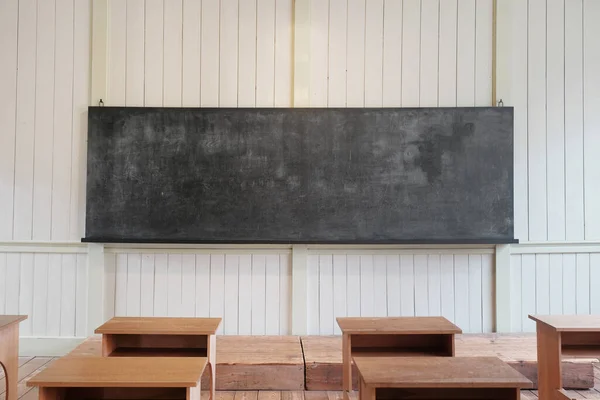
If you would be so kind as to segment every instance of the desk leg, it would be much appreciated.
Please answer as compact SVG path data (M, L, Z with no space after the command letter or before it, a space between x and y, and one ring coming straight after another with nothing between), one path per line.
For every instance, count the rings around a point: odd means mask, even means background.
M207 338L207 351L208 365L210 374L209 389L210 396L210 400L216 400L216 367L217 363L216 358L216 335L209 335Z
M359 379L359 400L376 400L375 397L375 393L376 393L374 388L366 384L361 376Z
M0 333L0 363L4 367L6 376L5 379L6 384L7 400L17 400L18 368L18 355L19 325L16 323L3 329Z
M186 400L201 400L201 382L202 381L198 382L197 386L193 387L187 388Z
M544 324L537 322L537 349L538 371L538 396L540 400L554 400L557 392L562 386L561 365L561 355L560 357L561 348L560 333Z
M342 341L342 347L343 369L343 392L345 400L349 400L349 395L352 390L352 370L351 347L351 339L349 334L343 334Z

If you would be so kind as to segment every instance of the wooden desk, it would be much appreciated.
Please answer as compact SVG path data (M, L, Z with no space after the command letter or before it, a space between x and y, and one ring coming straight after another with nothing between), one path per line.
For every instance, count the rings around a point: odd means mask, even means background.
M5 380L6 384L7 400L17 400L18 368L19 329L19 323L28 317L24 315L0 315L0 363L4 368L6 376Z
M96 329L95 333L102 334L102 354L106 357L132 357L158 356L165 357L206 357L210 375L210 399L215 400L216 376L216 332L221 322L221 318L181 318L159 317L114 317Z
M496 357L389 357L355 356L354 360L359 374L359 400L391 399L467 399L520 400L520 388L531 387L531 382L522 375Z
M538 395L541 400L570 399L562 389L562 380L561 361L563 357L574 358L600 358L600 316L594 315L529 315L530 319L536 321L537 341L538 376Z
M352 358L357 355L392 356L432 356L453 357L455 352L454 345L454 334L461 334L462 330L443 317L382 317L378 318L350 317L336 318L342 332L343 391L345 400L349 398L349 393L352 389Z
M58 360L34 376L27 382L27 386L39 387L39 400L112 399L146 399L150 398L200 400L200 380L208 359L204 357L178 357L150 359L133 357L116 358L108 357L87 358L67 357Z

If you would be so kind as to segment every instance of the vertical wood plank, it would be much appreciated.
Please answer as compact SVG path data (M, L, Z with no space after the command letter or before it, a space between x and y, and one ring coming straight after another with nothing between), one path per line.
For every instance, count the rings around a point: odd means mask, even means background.
M7 314L6 309L6 296L7 286L6 288L7 282L7 253L0 253L0 292L3 295L0 295L0 314ZM45 331L45 325L44 328Z
M360 288L360 259L358 255L347 255L347 280L348 284L347 289L347 316L360 316L361 295Z
M87 286L88 280L87 254L76 254L76 285L75 289L76 293L75 300L75 337L87 337L87 321L88 309L87 305L88 297L88 290Z
M441 272L440 255L433 254L428 256L427 265L427 271L428 285L427 289L428 297L428 315L435 316L443 315L441 313ZM443 283L447 285L447 282Z
M165 106L172 107L179 107L182 103L182 5L182 0L169 0L164 3L164 90L163 88L164 97L163 102Z
M167 254L155 254L155 270L154 303L154 316L165 317L169 315L168 308L168 294L169 286L168 281L169 277L168 270L168 258Z
M329 0L329 9L334 12L329 12L329 28L328 63L329 67L328 74L329 80L327 97L329 107L345 107L346 103L346 73L347 35L347 0ZM335 323L335 330L339 329Z
M348 294L347 289L347 260L346 255L338 255L333 255L333 308L334 306L333 315L334 319L339 317L345 317L347 314L347 298ZM334 320L333 323L334 334L340 335L341 331L338 325Z
M252 335L265 335L266 307L265 286L266 256L256 254L252 256Z
M224 325L223 334L239 334L238 324L239 319L238 310L240 302L238 296L240 288L238 286L239 279L240 256L236 255L225 255L225 296L224 315L223 319Z
M590 314L590 255L580 253L576 255L576 314Z
M415 308L415 316L427 316L429 311L428 298L428 268L427 264L429 256L420 254L414 256L414 286Z
M54 120L54 106L48 106L54 104L55 44L55 27L56 23L55 16L56 5L54 0L50 0L46 2L38 2L37 35L36 75L35 118L34 170L32 240L47 241L51 239L51 229L52 215L51 211L52 197L53 152Z
M549 254L549 291L550 295L549 304L549 313L555 315L559 315L563 313L563 285L562 287L563 258L563 254Z
M128 254L127 257L127 301L126 312L127 316L140 316L141 310L141 254Z
M37 13L35 0L19 1L18 22L18 35L17 66L18 70L16 98L17 102L16 119L16 140L14 148L15 160L14 178L13 227L13 240L32 240L32 222L34 154L34 134L36 83L36 23Z
M583 110L583 95L584 91L583 82L583 1L566 1L564 5L565 9L564 20L564 115L565 130L564 135L565 141L564 145L565 159L565 187L566 197L565 201L566 213L566 240L584 240L584 164L583 157L584 153L583 122L584 115Z
M492 30L493 8L493 0L479 0L475 2L476 9L475 34L475 106L491 106L492 84Z
M528 315L537 313L536 304L537 289L535 284L536 280L536 265L535 267L536 257L534 254L523 254L521 260L521 280L521 299L522 309L520 314L522 321L522 330L526 332L535 332L535 323L527 317Z
M439 65L444 67L439 69L439 106L455 106L457 99L457 32L458 10L458 4L457 0L445 0L440 1L439 28Z
M291 298L292 294L291 289L292 284L291 275L291 265L290 254L279 254L279 269L280 271L279 276L280 280L279 303L280 314L279 321L279 335L287 335L291 334Z
M402 41L403 21L402 14L403 4L402 0L384 0L384 7L383 60L383 106L388 107L397 107L401 106L402 80Z
M144 316L149 317L154 315L154 294L155 282L154 278L155 274L155 254L143 254L141 261L141 299L140 316Z
M145 85L144 81L145 41L145 0L128 0L126 3L126 100L126 106L144 106L144 89Z
M225 301L224 284L224 254L212 254L210 258L210 307L209 309L210 317L224 317L224 305ZM223 322L217 330L217 334L223 334L223 331L225 322ZM263 294L264 292L264 286L263 288Z
M182 7L183 13L182 22L183 26L182 35L182 106L187 107L200 107L200 85L201 65L200 60L201 56L201 18L202 2L195 0L183 0Z
M209 317L210 313L210 271L210 255L206 254L196 254L196 302L195 313L196 317Z
M528 153L529 161L528 165L529 171L529 214L530 240L542 241L547 239L547 177L546 173L547 159L545 150L547 145L546 134L546 20L546 0L529 0L529 28L528 32L529 54L528 77L528 136L529 144Z
M215 107L219 105L219 24L220 19L219 14L219 0L202 0L201 23L201 59L200 63L201 103L201 107Z
M60 336L72 337L75 336L75 324L76 278L76 254L64 254L62 258L62 272L61 295L61 301L60 305L61 309L60 320Z
M195 283L196 283L195 274L195 254L184 254L182 257L182 280L181 289L182 315L185 317L191 317L195 316L196 301L195 303L196 296ZM237 292L237 287L236 291L230 294L228 294L233 298Z
M268 107L274 105L274 82L275 38L275 0L257 0L257 43L256 98L256 106Z
M17 91L17 75L18 45L17 41L19 4L19 0L9 0L0 2L0 52L3 56L3 60L0 64L0 93L10 94L0 97L0 132L4 132L0 137L0 240L11 240L13 233L13 210L15 155L17 99L15 95Z
M347 42L346 81L346 103L348 107L364 107L365 85L365 26L366 22L365 9L366 4L364 0L348 0L347 5L347 27L352 27L352 29L347 29Z
M127 23L126 12L126 2L119 0L109 0L109 14L108 19L109 23L108 64L108 85L107 93L109 99L105 102L107 106L125 106L126 70L126 29Z
M518 255L511 255L511 280L512 278L511 287L511 332L520 332L522 329L522 277L522 256L517 254Z
M454 256L454 275L455 297L455 323L464 330L462 331L471 333L471 329L469 317L470 310L469 303L469 255L458 254Z
M126 252L121 254L117 254L116 261L116 271L115 302L115 316L127 316L127 263L128 261Z
M8 253L6 257L6 290L5 297L6 301L5 308L7 314L19 314L19 307L20 275L21 253Z
M167 312L169 317L177 317L182 316L182 300L181 296L182 276L182 254L171 254L173 253L167 255Z
M163 64L164 13L163 15L164 5L163 0L146 0L145 7L145 48L144 55L145 59L144 64L145 72L144 70L145 77L144 81L145 105L149 107L159 107L163 106ZM197 94L199 97L199 84L198 82ZM197 2L199 7L200 2Z
M398 255L387 255L386 259L387 277L386 281L387 285L387 316L401 316L400 303L401 299L400 292L400 259Z
M565 13L565 0L547 0L547 59L546 64L547 68L546 81L547 123L547 171L548 181L547 185L548 223L548 240L555 241L565 240L565 158L565 62L565 33L564 29Z
M238 308L239 312L238 319L238 335L250 335L252 332L252 256L244 254L239 256L239 268L238 266L239 281Z
M239 65L244 67L238 68L238 103L239 107L254 107L256 99L255 81L256 75L256 42L257 38L256 15L256 1L243 1L239 3L239 40L238 59Z
M549 254L536 254L535 276L536 280L535 282L536 290L536 313L547 315L550 310L550 290L549 292L550 285Z
M400 307L402 316L415 316L415 294L414 292L415 288L414 281L415 283L414 274L414 257L411 255L400 255Z
M373 255L360 255L360 286L361 300L360 315L363 317L372 317L374 314L374 298L373 275Z
M236 107L238 104L237 98L238 92L238 29L238 1L232 0L221 0L220 5L220 50L219 54L220 60L220 71L219 75L220 83L220 106L225 107Z
M577 311L577 284L576 280L577 274L577 267L576 254L563 254L562 271L563 311L564 314L574 315Z
M19 314L28 315L32 315L34 296L33 288L34 284L34 254L30 253L21 253L20 267L19 290L18 304L19 306ZM28 317L28 319L20 323L20 335L29 336L32 334L32 319Z
M484 254L481 256L482 260L481 275L482 289L482 330L484 333L493 332L494 328L494 298L495 300L494 291L494 283L493 258L491 254Z
M457 42L457 106L474 106L475 102L475 48L476 36L475 28L476 4L475 0L458 0Z
M74 1L74 54L73 77L73 112L71 158L70 207L70 215L69 240L79 240L84 235L85 227L85 200L87 148L87 108L89 103L90 69L90 55L91 47L90 43L91 29L91 0Z
M439 44L439 0L421 0L421 28L420 61L420 107L434 107L438 106Z
M387 286L386 282L388 278L387 275L387 267L386 263L387 259L385 255L373 255L373 316L380 317L388 316L387 301Z
M49 254L48 261L48 273L47 314L46 335L56 337L60 336L61 306L62 267L62 254ZM7 262L11 258L7 255ZM10 282L7 275L7 284ZM10 310L7 308L6 312L10 313ZM8 297L7 299L7 305L8 307Z
M327 36L329 31L329 1L310 2L311 25L310 40L311 55L310 58L310 105L313 107L326 107L328 104L328 51L329 45Z
M265 272L266 276L265 281L266 305L265 316L265 334L270 335L279 335L279 319L280 313L279 306L280 292L279 294L280 284L280 279L279 274L280 270L279 265L279 254L270 254L266 256L266 265Z
M403 6L402 25L403 29L402 44L402 107L415 107L419 106L420 100L420 57L421 31L420 27L421 17L421 0L403 0Z
M31 280L33 304L30 309L29 319L31 319L29 326L30 334L37 336L42 336L46 335L48 291L48 254L38 253L34 255L32 276L30 276ZM4 302L4 290L0 289L0 296ZM0 273L0 279L5 279L5 277ZM22 264L22 273L24 268L28 267ZM2 262L2 258L7 259L0 256L0 263ZM21 306L18 311L21 312ZM26 312L25 308L22 312Z
M600 158L596 155L600 154L600 85L600 47L597 42L600 35L600 26L598 22L600 18L600 2L591 0L584 0L583 40L584 46L583 52L584 116L584 151L585 219L585 240L600 240L600 234L600 191Z
M455 299L454 288L454 256L450 254L445 254L440 256L440 269L441 275L440 279L443 284L441 284L441 315L451 321L455 321L455 316L454 303Z
M475 254L470 254L468 262L468 281L469 291L468 295L469 311L469 331L478 333L483 331L482 318L482 259L481 255Z
M365 107L381 107L383 98L383 26L384 0L370 0L366 2L365 19Z
M600 254L596 253L597 254L590 254L590 288L598 288L600 284ZM600 311L600 291L591 289L590 292L590 314L598 314Z
M288 107L292 106L292 88L293 84L292 63L292 40L293 36L292 31L294 25L293 18L293 2L288 0L276 0L275 11L275 39L274 94L274 107Z
M105 292L104 305L104 312L102 317L107 320L115 316L116 286L116 254L112 253L104 253L105 272L104 277L104 288Z

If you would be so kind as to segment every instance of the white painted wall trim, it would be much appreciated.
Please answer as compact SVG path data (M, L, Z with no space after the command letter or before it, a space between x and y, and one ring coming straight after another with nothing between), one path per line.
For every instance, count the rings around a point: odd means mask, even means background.
M308 333L308 267L307 246L298 245L293 247L291 260L292 274L292 334L297 335L304 335Z
M105 304L105 298L107 295L107 291L105 287L105 276L106 270L105 266L104 247L100 244L90 244L87 260L87 275L88 279L87 286L87 334L92 335L98 326L105 322L105 312L104 308Z
M511 331L511 272L510 245L501 245L496 248L495 265L494 269L495 273L495 331L500 332L507 332Z
M21 337L19 340L19 356L24 357L40 356L41 357L60 357L65 355L85 340L85 338L75 337Z
M515 244L510 246L510 254L532 254L543 253L547 254L566 253L595 253L600 252L600 242L596 241L585 241L581 242L567 242L527 243Z
M13 242L0 242L0 253L69 253L67 254L77 253L84 254L88 252L87 247L88 247L85 243L77 242L19 242L15 241Z

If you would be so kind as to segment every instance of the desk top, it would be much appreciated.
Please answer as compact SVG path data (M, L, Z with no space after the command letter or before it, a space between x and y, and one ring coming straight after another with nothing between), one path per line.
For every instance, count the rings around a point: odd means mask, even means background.
M582 332L600 332L600 315L529 315L529 318L533 320L544 324L558 331L571 332L577 331Z
M504 387L519 388L531 387L532 383L513 368L496 357L391 357L357 356L353 358L359 372L367 384L377 387L416 388L463 388L467 387L488 388L500 388Z
M65 357L57 360L29 380L26 386L59 387L177 387L183 388L195 387L200 380L208 359L204 357L165 357L157 358L117 357Z
M341 317L337 318L337 322L342 332L349 334L458 334L463 333L461 329L443 317L377 317L373 318L361 317Z
M95 334L141 334L164 335L211 335L215 334L221 322L221 318L184 318L162 317L115 317L106 322L95 330Z
M28 318L27 317L26 315L0 315L0 330L9 326L15 323L18 323Z

